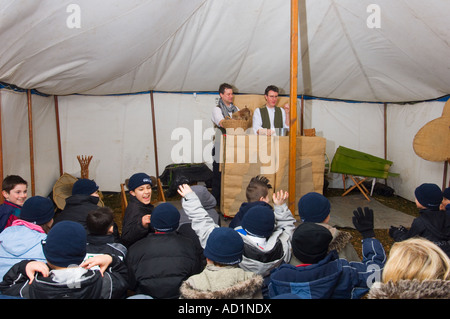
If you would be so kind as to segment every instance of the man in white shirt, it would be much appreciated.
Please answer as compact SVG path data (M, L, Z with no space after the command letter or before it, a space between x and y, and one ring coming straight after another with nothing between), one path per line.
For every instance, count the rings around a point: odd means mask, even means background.
M287 103L281 108L276 106L278 99L279 90L275 85L271 85L266 88L264 96L266 101L266 105L262 107L255 109L253 116L253 129L255 134L264 135L276 135L275 128L282 128L289 129L290 120L289 115L289 104Z
M220 147L221 135L226 133L225 129L221 125L223 120L228 117L231 118L233 113L239 111L239 108L234 105L233 102L234 96L233 92L233 88L230 84L224 83L219 86L219 94L220 98L217 106L213 108L211 120L215 125L216 131L213 150L212 149L213 163L213 174L212 189L211 193L216 199L218 205L220 205L221 179L221 173L219 169L220 157Z

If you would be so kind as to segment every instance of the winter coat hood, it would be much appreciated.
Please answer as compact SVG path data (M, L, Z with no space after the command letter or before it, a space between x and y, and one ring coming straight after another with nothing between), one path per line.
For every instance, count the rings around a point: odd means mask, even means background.
M384 283L375 283L371 288L367 296L368 299L450 299L450 281L446 280L427 280L421 281L413 279L415 280L401 280L395 283L391 281Z
M3 278L4 274L15 264L25 259L31 259L45 261L45 257L43 251L41 243L47 236L45 233L31 229L24 225L12 226L5 229L0 235L0 278Z
M4 250L6 252L15 257L21 256L32 250L36 247L41 248L41 240L45 238L47 234L30 229L25 226L15 226L7 228L1 235L0 238L0 245Z
M220 267L212 265L208 265L202 273L191 277L180 286L181 297L187 299L247 299L262 298L261 289L264 280L261 276L242 270L243 269L228 266L224 267Z
M23 292L23 297L34 299L45 299L49 298L64 299L96 299L101 298L102 290L102 276L99 271L87 270L83 268L76 267L57 270L52 270L48 277L37 275L31 285L26 285Z

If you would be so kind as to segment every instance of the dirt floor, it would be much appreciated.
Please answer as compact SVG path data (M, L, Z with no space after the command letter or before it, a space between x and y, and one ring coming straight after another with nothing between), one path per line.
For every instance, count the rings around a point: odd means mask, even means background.
M391 196L383 196L375 194L371 197L384 205L410 215L417 217L418 213L415 203L395 195ZM122 221L122 214L120 193L107 192L109 193L103 193L103 198L102 199L105 205L114 210L115 221L121 231ZM375 229L376 236L382 243L387 253L388 253L393 243L392 239L389 235L387 229ZM361 237L358 232L351 228L345 228L341 229L350 232L353 237L353 245L361 258ZM344 190L340 189L327 189L324 193L325 197L341 196ZM181 199L177 196L173 198L166 198L168 201ZM403 225L406 227L410 225Z
M386 206L402 212L409 215L416 217L418 216L418 210L415 203L411 201L405 199L396 195L390 196L383 196L375 194L371 197ZM388 253L391 247L394 242L390 236L389 237L388 229L375 229L375 233L376 237L383 245L385 249L386 253ZM362 237L357 231L351 228L346 228L342 229L349 232L352 234L353 238L352 242L355 249L358 253L361 258L362 256L361 241ZM325 197L337 196L341 196L344 191L343 189L327 189L324 193ZM407 227L410 225L405 225L403 226ZM356 192L358 190L353 190Z

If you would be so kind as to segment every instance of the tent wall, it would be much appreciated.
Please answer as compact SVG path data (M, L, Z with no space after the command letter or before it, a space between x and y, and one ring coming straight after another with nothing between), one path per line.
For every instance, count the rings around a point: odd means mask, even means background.
M413 147L413 140L419 129L432 120L441 117L445 102L435 102L426 102L409 105L389 104L388 109L388 135L387 133L389 159L394 162L393 171L400 173L400 177L391 179L392 185L399 195L410 200L414 200L414 191L416 187L422 183L435 183L442 188L443 180L444 162L433 162L425 160L415 154ZM446 185L448 186L449 176L447 173Z
M156 171L150 93L131 95L109 96L92 96L74 95L58 97L63 167L65 172L80 177L80 169L76 155L92 155L93 159L89 167L89 177L96 180L102 191L118 191L120 184L133 173L143 171L156 176ZM210 114L218 98L218 94L168 93L153 93L156 129L159 175L163 172L165 166L177 162L210 162L213 132ZM313 99L304 101L304 115L303 128L316 128L316 135L325 137L327 141L326 152L331 162L337 147L341 145L384 158L384 105L379 103L355 103ZM387 104L387 159L394 161L391 172L400 173L400 177L388 178L388 185L393 187L398 195L410 200L414 199L414 188L421 183L430 182L442 186L443 163L429 162L414 154L412 143L416 132L428 122L442 115L444 102L435 101L407 105ZM30 181L27 106L27 94L6 90L2 91L2 127L4 168L3 175L18 174ZM53 98L32 95L36 189L36 195L47 195L59 176L58 146ZM342 177L338 174L330 174L330 187L342 187ZM300 98L298 102L300 120Z
M3 177L14 174L22 176L28 183L28 192L30 197L32 195L30 154L27 93L23 93L6 90L1 90L2 131L3 161ZM44 97L37 95L32 95L32 121L33 135L35 195L46 196L51 190L55 181L59 176L59 168L56 127L56 121L53 97Z
M387 104L386 153L384 143L384 105L373 103L353 103L319 100L305 100L304 128L315 128L317 135L325 137L327 141L326 153L331 161L338 146L343 146L354 149L393 161L391 172L400 173L400 177L392 177L387 180L387 184L395 189L397 195L410 200L414 200L414 189L423 182L435 183L442 188L443 162L433 162L425 160L416 155L413 149L413 140L418 130L424 125L430 121L441 116L445 102L439 101L425 102L414 104ZM331 187L338 188L343 187L341 174L330 173L328 177ZM351 185L351 181L347 181L347 185Z
M63 96L59 98L60 122L64 171L77 177L81 176L81 168L77 159L77 155L93 155L92 161L89 166L89 178L94 179L103 191L118 191L120 184L134 172L142 172L154 173L155 169L154 164L153 138L149 95L141 95L113 96L98 97L94 96Z
M94 96L59 96L60 115L64 170L75 176L80 176L80 167L76 155L93 155L89 168L89 177L95 180L104 191L118 191L120 184L134 173L143 171L156 177L155 153L153 134L151 98L148 94L98 97ZM197 162L210 161L213 131L210 122L211 105L215 104L216 95L174 94L154 94L154 112L156 120L157 143L159 174L163 173L164 167L175 162Z

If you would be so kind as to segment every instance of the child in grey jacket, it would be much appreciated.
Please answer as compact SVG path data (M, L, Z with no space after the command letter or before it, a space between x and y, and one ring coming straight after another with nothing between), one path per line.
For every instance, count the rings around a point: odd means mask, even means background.
M265 207L255 207L249 210L242 221L241 226L234 228L242 237L244 244L244 249L242 261L239 265L242 269L258 274L264 277L268 275L271 270L283 263L289 263L291 256L291 239L295 226L295 219L286 204L288 196L287 192L280 191L273 194L274 210L269 209ZM204 248L210 234L215 228L219 227L208 214L201 204L197 196L188 185L184 184L179 186L178 192L184 199L182 202L182 207L192 222L192 227L199 238L201 246Z

